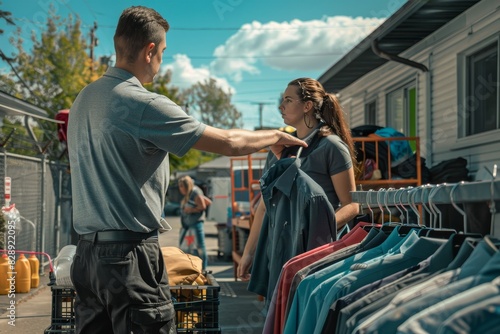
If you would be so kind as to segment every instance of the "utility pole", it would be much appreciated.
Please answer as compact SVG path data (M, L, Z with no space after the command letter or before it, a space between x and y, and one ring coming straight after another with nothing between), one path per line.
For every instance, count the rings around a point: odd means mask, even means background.
M95 48L98 44L98 40L96 36L95 37L95 32L97 29L97 22L94 22L94 24L90 31L90 57L91 61L90 68L91 74L93 73L94 55L94 46Z
M255 102L251 104L256 104L258 105L259 115L259 125L260 129L263 129L263 111L264 105L268 105L275 104L272 102Z

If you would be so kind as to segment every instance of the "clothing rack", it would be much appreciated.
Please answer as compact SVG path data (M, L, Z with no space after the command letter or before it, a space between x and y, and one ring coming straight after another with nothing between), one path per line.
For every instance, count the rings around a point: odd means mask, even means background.
M435 217L442 214L434 210L438 204L452 204L456 210L460 212L464 218L464 230L467 223L467 218L466 213L456 204L463 203L485 202L489 204L491 216L490 234L496 237L500 237L500 212L498 215L496 210L495 201L500 201L500 180L496 180L496 173L497 165L493 167L492 180L486 181L465 182L436 184L437 185L428 184L415 187L400 188L398 189L393 188L363 191L355 191L351 192L353 202L359 203L367 206L373 215L373 208L379 208L382 213L390 211L389 207L395 207L401 212L400 208L409 206L415 213L418 217L418 224L422 224L424 217L424 210Z
M428 184L417 187L380 189L376 191L371 190L365 191L355 191L351 192L352 198L354 202L368 205L374 207L382 205L393 206L403 204L416 204L414 205L426 204L430 201L435 204L449 204L456 203L473 202L496 201L500 200L500 179L493 181L487 181L465 182L446 184L432 185Z

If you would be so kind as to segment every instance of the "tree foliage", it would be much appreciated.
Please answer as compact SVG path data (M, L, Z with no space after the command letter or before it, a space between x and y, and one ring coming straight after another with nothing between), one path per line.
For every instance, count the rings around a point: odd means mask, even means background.
M10 43L16 50L15 54L7 60L12 69L11 73L0 74L0 90L33 104L45 110L50 118L54 118L59 110L70 108L72 103L81 89L104 73L105 68L90 59L86 51L88 45L82 32L81 21L70 16L64 19L56 15L52 7L49 11L45 25L40 32L31 31L31 50L26 50L21 28L17 28L14 36L10 38ZM44 131L37 131L42 134L37 140L44 145L52 140L54 153L59 157L60 149L56 138L57 128L56 123L44 122L40 124ZM26 153L14 151L16 153Z
M5 20L6 23L11 25L15 25L14 21L12 20L12 16L11 12L4 11L0 9L0 18L4 20ZM0 28L0 35L4 33L4 30ZM2 3L3 2L0 2L0 6Z
M198 113L201 121L206 124L215 127L226 129L238 127L241 127L241 114L231 102L232 93L226 92L218 86L215 80L211 78L202 83L198 83L188 90L189 102L189 108Z
M31 52L25 51L21 28L17 29L15 36L11 38L10 43L17 49L17 54L12 64L19 77L14 79L14 86L7 83L2 86L3 90L15 96L34 104L47 111L52 118L59 110L69 108L79 92L84 86L98 78L104 71L104 67L92 62L86 51L88 45L81 30L81 21L70 16L63 20L51 10L47 18L45 29L38 35L33 31L31 35L32 48ZM5 77L13 77L10 75L2 75L2 82Z

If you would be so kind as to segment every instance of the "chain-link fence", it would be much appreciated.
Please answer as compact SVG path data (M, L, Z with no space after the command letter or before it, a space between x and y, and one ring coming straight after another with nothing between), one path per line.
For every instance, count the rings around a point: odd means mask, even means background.
M49 161L43 157L36 158L2 152L0 156L0 192L3 199L5 189L4 184L6 175L11 178L11 204L15 204L21 216L20 222L16 224L15 243L15 249L19 251L34 251L48 253L53 259L60 249L66 245L74 243L74 233L72 228L71 209L71 186L69 169L67 164ZM41 258L42 268L47 264L47 259Z

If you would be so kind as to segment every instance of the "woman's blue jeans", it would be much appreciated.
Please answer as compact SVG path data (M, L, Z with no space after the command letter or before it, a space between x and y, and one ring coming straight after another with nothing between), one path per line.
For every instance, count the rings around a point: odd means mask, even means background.
M202 260L202 270L206 270L208 262L208 258L207 254L205 241L204 222L200 221L186 228L181 226L179 244L180 246L187 234L188 230L194 231L195 241L196 246L195 249L198 254L192 254L199 256Z

